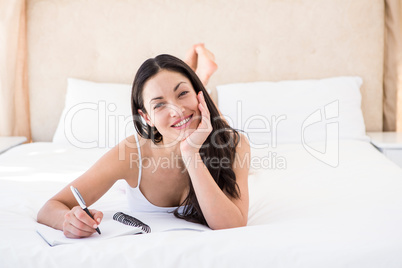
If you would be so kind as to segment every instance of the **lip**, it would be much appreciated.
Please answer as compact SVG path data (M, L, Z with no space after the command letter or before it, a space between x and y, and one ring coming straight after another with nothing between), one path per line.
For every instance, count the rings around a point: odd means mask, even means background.
M174 122L171 126L172 127L176 129L181 129L185 127L191 122L191 117L194 115L192 114L188 116L180 119ZM174 127L174 125L182 121L183 120L188 119L186 118L190 118L190 120L186 123L178 127Z

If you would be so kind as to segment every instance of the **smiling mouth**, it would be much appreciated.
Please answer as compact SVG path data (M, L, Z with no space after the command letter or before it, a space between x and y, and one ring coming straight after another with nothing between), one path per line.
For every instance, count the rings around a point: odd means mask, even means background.
M176 124L172 125L171 127L180 127L184 125L188 122L189 122L193 115L191 115L186 118L182 120Z

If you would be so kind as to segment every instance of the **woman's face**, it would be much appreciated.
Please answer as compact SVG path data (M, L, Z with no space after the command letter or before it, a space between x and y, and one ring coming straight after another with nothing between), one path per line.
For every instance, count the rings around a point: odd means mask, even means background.
M144 106L147 112L146 114L139 110L139 112L149 125L156 127L162 136L165 145L169 142L179 141L183 138L185 131L190 129L195 130L198 126L201 120L200 112L198 108L198 100L194 89L189 79L180 73L166 70L162 70L145 83L143 91L143 100Z

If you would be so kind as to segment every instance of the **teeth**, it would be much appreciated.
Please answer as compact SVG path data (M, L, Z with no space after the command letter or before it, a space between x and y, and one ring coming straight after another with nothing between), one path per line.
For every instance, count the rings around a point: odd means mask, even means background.
M177 127L181 126L186 123L190 120L190 117L186 118L188 119L185 119L174 125L172 126Z

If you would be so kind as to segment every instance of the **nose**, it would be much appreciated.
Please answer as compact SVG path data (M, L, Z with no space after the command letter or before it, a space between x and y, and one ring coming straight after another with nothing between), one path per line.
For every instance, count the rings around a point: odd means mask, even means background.
M169 108L169 115L172 117L179 117L183 116L185 109L183 106L176 104L171 104Z

